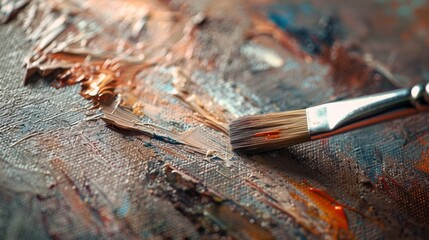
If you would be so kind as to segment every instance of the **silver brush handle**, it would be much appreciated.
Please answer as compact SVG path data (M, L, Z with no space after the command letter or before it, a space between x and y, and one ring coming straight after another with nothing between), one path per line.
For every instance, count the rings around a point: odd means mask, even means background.
M428 110L429 106L429 84L420 84L408 89L401 89L352 99L329 103L312 107L306 109L308 128L311 138L316 139L340 133L364 126L396 118L418 112Z

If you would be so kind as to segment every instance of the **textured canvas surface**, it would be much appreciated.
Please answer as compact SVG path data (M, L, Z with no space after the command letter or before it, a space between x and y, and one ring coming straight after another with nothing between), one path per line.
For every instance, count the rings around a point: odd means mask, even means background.
M1 239L40 239L53 238L76 239L132 238L151 239L214 238L229 237L238 239L333 238L413 238L424 239L429 233L429 150L429 127L426 113L369 127L326 139L307 143L263 154L246 155L231 152L226 134L205 122L196 110L171 92L179 76L170 73L170 66L162 66L141 71L136 81L138 93L146 107L144 115L137 120L180 133L193 129L199 141L191 146L210 146L203 152L156 135L149 136L139 131L125 130L101 120L101 111L79 95L79 84L56 89L51 86L53 75L43 78L31 77L23 87L25 70L22 66L25 57L30 55L33 46L22 26L24 15L0 27L0 233ZM413 12L428 6L418 2L390 10L391 2L381 1L371 8L347 2L334 1L329 7L310 2L293 1L259 6L265 17L275 23L288 39L294 39L316 60L307 61L272 38L264 36L249 40L240 38L247 19L214 13L219 5L188 2L197 9L210 9L204 27L199 31L197 44L191 58L205 63L188 69L195 93L226 109L227 119L248 114L297 109L324 102L387 90L426 81L427 50L426 32L419 30L426 21ZM343 51L341 46L354 39L359 39L358 44L363 48L345 62L334 61L316 50L318 46L329 46L331 54L341 55L345 51L356 51L352 46ZM319 21L323 16L337 15L341 24L340 31L328 36ZM373 30L386 27L375 24L377 9L388 17L393 28L385 33ZM411 30L410 37L389 38ZM366 57L364 53L370 53L374 60L361 62Z

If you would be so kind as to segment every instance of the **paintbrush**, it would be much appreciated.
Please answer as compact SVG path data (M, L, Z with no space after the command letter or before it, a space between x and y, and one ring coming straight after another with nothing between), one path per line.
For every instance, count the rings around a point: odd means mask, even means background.
M272 150L330 136L377 123L410 115L424 111L429 110L429 83L425 85L421 84L407 89L400 89L352 99L333 102L298 110L261 115L245 116L232 121L229 129L232 148L235 150L245 152L262 152Z

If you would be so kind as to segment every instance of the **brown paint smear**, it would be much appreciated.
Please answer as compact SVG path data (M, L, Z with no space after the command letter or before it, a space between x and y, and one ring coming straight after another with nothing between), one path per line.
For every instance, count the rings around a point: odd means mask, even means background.
M353 52L354 51L350 49L354 46L347 47L342 45L336 42L329 50L326 50L322 59L328 63L331 67L331 73L336 84L344 85L350 88L358 88L365 84L370 78L371 67L365 62L361 55L361 54Z
M236 239L275 239L272 233L258 224L255 219L249 219L240 208L229 200L214 192L210 189L205 189L205 191L198 192L198 197L202 199L207 197L211 203L204 211L204 216L212 221L220 227L224 231ZM195 191L200 183L198 180L177 169L169 164L165 165L164 170L167 176L167 180L174 188L178 190L191 192Z
M251 223L247 218L241 216L239 212L235 212L228 206L224 204L220 205L214 205L206 211L209 218L218 224L227 231L231 233L234 238L239 239L258 239L262 240L275 239L273 235L267 230L256 224Z

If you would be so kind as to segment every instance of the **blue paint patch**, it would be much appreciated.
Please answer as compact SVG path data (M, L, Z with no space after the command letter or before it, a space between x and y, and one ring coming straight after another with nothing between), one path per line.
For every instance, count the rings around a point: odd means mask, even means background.
M119 208L115 209L115 215L118 217L122 218L126 217L130 209L130 204L128 195L123 198L123 202L122 200L121 205Z
M426 2L423 0L415 0L409 1L401 1L401 4L397 10L396 14L401 17L408 17L413 16L415 10L423 5Z
M278 4L271 6L267 17L280 28L295 38L306 51L315 55L320 54L324 45L331 46L335 40L341 36L342 34L340 23L338 18L333 16L323 16L311 3L302 3L298 4ZM300 26L298 22L298 17L321 19L315 26Z
M282 29L287 30L290 28L296 28L298 16L311 17L311 15L316 14L315 8L309 3L301 3L299 4L276 4L271 6L269 12L269 19Z
M405 144L400 135L395 136L402 139L395 140L395 137L392 132L384 132L380 126L372 126L363 129L357 130L354 132L344 133L342 137L331 137L329 141L329 151L333 156L337 156L336 161L342 161L342 155L355 161L359 167L372 183L375 184L379 181L378 178L382 175L385 170L385 163L393 160L400 161L405 158L400 157L403 152L403 145ZM341 156L336 154L337 152L341 152Z
M352 155L354 155L354 159L356 159L359 165L364 171L367 175L371 181L371 182L376 183L379 176L381 176L383 163L381 152L377 151L373 145L370 146L366 145L367 146L358 147L352 150Z
M376 0L377 3L381 5L380 8L388 13L402 18L407 18L407 19L413 16L416 9L424 5L425 4L425 0L399 0L395 2L400 6L396 7L397 6L393 7L391 3L393 2L390 0Z
M397 11L397 14L402 17L406 17L412 15L413 11L414 10L410 7L412 6L407 5L403 5L399 7Z

